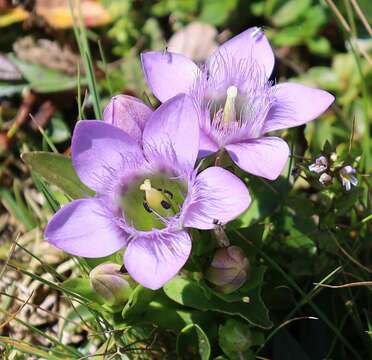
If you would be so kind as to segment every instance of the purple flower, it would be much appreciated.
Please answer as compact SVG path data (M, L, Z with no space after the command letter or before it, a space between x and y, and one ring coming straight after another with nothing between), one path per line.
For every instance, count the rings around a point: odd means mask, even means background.
M351 186L357 186L358 182L358 179L353 175L357 172L356 171L352 166L348 165L340 169L339 174L342 184L342 186L347 190L345 191L349 191L351 190Z
M126 246L124 260L125 266L131 277L146 287L153 289L159 288L177 273L185 263L191 251L191 239L185 228L211 229L215 227L216 222L224 224L238 216L249 206L250 198L247 188L241 180L231 173L219 167L211 167L199 173L193 168L198 154L199 136L198 117L195 107L187 95L179 95L163 104L150 115L144 127L142 145L118 127L99 121L82 121L77 124L72 138L72 162L82 182L97 192L95 197L76 200L66 205L55 214L46 227L45 236L49 242L73 255L93 258L107 256Z
M315 163L309 165L309 167L308 167L310 171L319 174L327 170L328 166L328 161L326 157L325 156L321 156L315 159Z
M224 148L236 164L244 170L252 174L274 180L279 176L288 159L289 151L287 143L280 138L272 136L263 136L269 132L301 125L317 117L325 111L334 100L333 96L325 91L294 83L286 83L274 85L268 80L272 72L275 60L273 52L261 28L253 27L236 36L219 47L203 66L199 67L189 59L179 54L167 52L147 52L142 54L142 65L149 86L157 98L162 102L179 93L190 94L199 107L200 113L200 156L206 156Z

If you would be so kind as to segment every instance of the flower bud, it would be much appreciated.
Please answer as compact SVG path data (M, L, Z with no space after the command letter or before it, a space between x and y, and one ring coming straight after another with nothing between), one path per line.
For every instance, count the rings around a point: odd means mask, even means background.
M111 263L105 263L99 265L93 269L90 273L90 283L95 292L103 298L104 298L109 305L115 305L126 302L129 297L132 291L134 285L132 279L126 274L121 273L120 270L121 269L120 265Z
M330 174L324 173L319 177L319 181L322 185L326 185L332 181L332 176L328 175Z
M225 248L221 248L217 250L210 266L206 272L206 279L211 283L215 285L217 289L223 293L227 294L231 293L241 287L248 277L250 268L249 262L242 249L236 246L230 246Z

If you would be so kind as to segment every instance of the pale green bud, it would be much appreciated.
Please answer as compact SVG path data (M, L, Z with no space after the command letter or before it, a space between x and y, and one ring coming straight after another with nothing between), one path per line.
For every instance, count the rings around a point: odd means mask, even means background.
M127 301L134 287L134 283L130 276L121 272L121 266L113 263L105 263L97 266L90 273L90 283L95 292L103 298L109 305L116 305L124 303Z
M249 262L242 249L236 246L228 246L230 247L221 248L217 250L210 266L206 272L206 278L210 283L214 284L219 291L226 294L231 293L241 287L247 279L249 275L250 266Z

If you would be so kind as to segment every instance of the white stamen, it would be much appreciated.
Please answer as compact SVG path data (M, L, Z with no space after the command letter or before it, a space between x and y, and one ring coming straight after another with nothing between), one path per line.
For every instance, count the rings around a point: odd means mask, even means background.
M230 98L235 99L237 96L238 90L236 86L229 86L227 90L227 97Z
M235 102L238 92L238 90L236 86L229 86L226 92L227 96L226 95L226 100L223 112L223 122L226 126L233 121L236 120L236 115Z
M143 184L140 185L140 190L143 191L150 191L152 188L151 181L149 179L145 179Z

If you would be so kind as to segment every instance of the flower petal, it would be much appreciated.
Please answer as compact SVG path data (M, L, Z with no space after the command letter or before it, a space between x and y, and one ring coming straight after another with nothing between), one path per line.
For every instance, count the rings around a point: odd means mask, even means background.
M203 129L200 129L200 131L199 136L200 134L199 152L198 157L201 158L208 156L218 151L219 150L219 146L207 135Z
M123 130L138 141L142 140L142 132L146 122L152 111L143 101L134 97L125 95L118 95L113 97L105 109L103 115L103 121L116 126Z
M180 93L188 93L199 73L199 69L193 61L183 55L170 52L163 52L150 51L141 54L142 65L147 83L154 95L162 102L167 100Z
M161 156L162 160L170 161L174 162L175 158L181 164L193 167L196 160L199 148L199 135L198 114L197 110L189 96L182 94L167 101L158 108L150 117L146 124L143 134L143 144L145 154L148 160L158 160L155 158ZM158 151L154 158L154 150Z
M248 190L244 183L236 176L223 168L217 167L210 167L199 174L196 179L192 189L192 200L184 216L184 226L188 227L192 227L200 229L210 229L216 227L216 222L224 224L236 218L248 208L251 200Z
M213 68L215 62L220 62L219 57L225 57L225 56L233 58L234 62L237 64L243 60L245 61L251 59L257 63L261 67L262 67L267 78L269 78L273 70L275 62L275 57L271 47L263 31L256 27L252 27L230 39L219 47L210 58L210 63Z
M275 86L272 88L276 101L274 105L270 110L263 128L263 133L276 130L298 126L316 118L326 111L333 102L334 100L334 96L323 90L317 89L294 83L284 83Z
M49 222L45 230L44 236L48 242L70 254L78 256L97 258L110 255L126 245L126 237L124 232L115 224L113 215L98 198L88 198L76 200L62 207L52 218Z
M188 233L184 231L170 233L164 232L155 232L150 235L144 236L140 236L132 240L129 244L124 255L124 263L127 270L133 279L148 288L155 290L160 288L168 281L175 276L186 262L191 252L191 239Z
M234 144L230 144L225 147L233 161L241 168L249 173L266 178L270 180L274 180L279 176L287 162L289 154L289 147L285 141L276 137L264 137L262 138L256 139Z
M132 168L140 165L144 160L141 148L135 140L122 130L112 125L100 121L88 120L77 122L72 139L72 158L73 164L78 175L83 182L94 190L101 192L107 185L107 181L111 179L115 171L119 169L124 172L127 167L131 166Z

